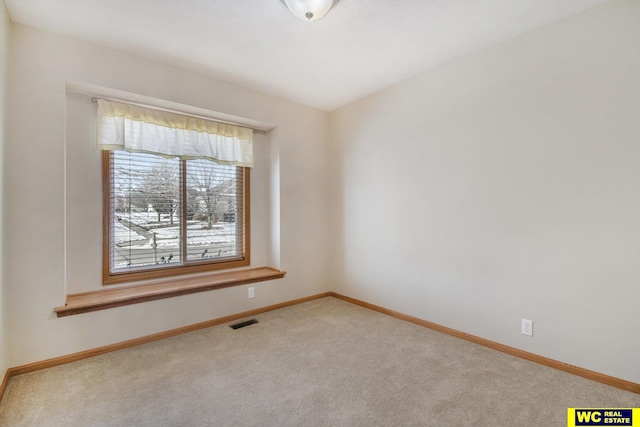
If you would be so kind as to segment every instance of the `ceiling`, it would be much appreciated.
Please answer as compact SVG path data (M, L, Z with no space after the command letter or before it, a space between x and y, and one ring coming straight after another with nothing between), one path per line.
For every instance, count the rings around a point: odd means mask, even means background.
M340 0L324 18L313 22L305 22L294 17L280 0L4 0L12 21L110 47L174 65L323 110L329 111L428 70L463 54L476 51L604 3L609 0Z

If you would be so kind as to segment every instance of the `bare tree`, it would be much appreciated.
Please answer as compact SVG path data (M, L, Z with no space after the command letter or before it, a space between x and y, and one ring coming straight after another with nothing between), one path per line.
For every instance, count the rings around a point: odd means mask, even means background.
M203 214L207 219L207 228L211 228L213 223L217 222L220 215L228 209L227 194L230 186L235 185L230 177L229 172L230 168L216 164L206 160L194 160L187 163L188 208L196 212Z
M169 215L170 220L170 224L173 224L173 216L178 207L179 201L179 173L177 163L168 160L156 165L145 174L140 190L140 198L154 209L158 216L158 222L161 222L161 214Z
M147 210L148 204L144 197L140 197L143 193L143 185L147 172L135 167L130 160L131 153L127 153L123 151L116 151L114 155L114 185L112 197L114 198L114 205L116 212L130 212L136 210Z

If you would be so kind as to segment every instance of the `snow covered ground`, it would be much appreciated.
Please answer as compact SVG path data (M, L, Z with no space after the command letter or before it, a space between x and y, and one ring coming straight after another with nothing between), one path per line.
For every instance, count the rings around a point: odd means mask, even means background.
M211 229L206 228L207 221L188 221L187 226L187 238L189 246L221 244L234 244L236 239L236 223L214 223ZM118 217L141 227L156 235L156 245L161 246L178 246L179 242L180 228L179 224L169 225L167 217L163 216L163 222L159 224L153 220L157 220L157 213L130 213L123 214L119 213ZM122 221L116 221L114 238L117 246L125 246L135 244L139 247L151 247L153 241L140 233L128 227Z
M115 222L114 238L117 245L125 245L131 242L138 242L147 240L143 236L133 231L119 222Z
M169 263L179 262L180 252L180 226L176 222L172 226L167 217L163 215L161 223L157 223L157 213L118 213L114 229L114 236L116 245L114 255L114 264L116 268L123 267L140 266L161 263L170 257ZM211 228L207 228L207 221L188 221L187 226L187 255L189 260L234 256L236 255L236 223L215 223Z

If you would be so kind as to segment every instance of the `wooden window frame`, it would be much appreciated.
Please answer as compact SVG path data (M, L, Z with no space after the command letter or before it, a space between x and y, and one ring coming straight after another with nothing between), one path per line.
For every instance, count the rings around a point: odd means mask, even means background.
M112 273L110 256L111 246L111 192L111 151L104 150L102 154L103 226L103 269L102 280L104 285L118 284L173 277L185 275L209 272L219 270L250 266L250 168L242 166L243 180L243 223L244 227L243 256L239 259L216 261L192 261L187 265L181 265L157 268L149 268L137 271ZM186 206L186 192L183 187L181 204ZM182 186L186 186L186 180L183 180ZM186 208L180 211L186 212ZM182 220L180 223L187 224Z

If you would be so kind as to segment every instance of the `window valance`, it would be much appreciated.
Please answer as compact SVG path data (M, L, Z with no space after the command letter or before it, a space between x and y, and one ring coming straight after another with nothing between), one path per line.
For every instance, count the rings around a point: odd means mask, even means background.
M132 152L145 152L170 157L178 157L184 159L202 158L212 160L218 163L247 167L253 167L253 131L249 128L147 107L102 99L97 99L97 145L100 150L124 150Z

